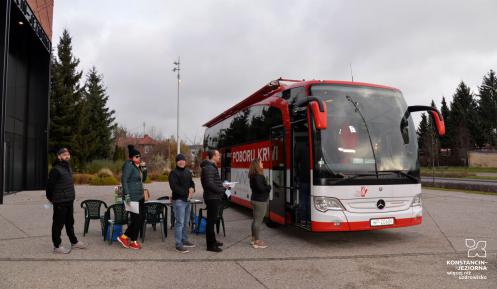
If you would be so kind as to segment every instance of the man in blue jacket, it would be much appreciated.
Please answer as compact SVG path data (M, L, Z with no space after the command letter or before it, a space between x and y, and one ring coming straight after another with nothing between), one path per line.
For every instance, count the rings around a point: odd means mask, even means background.
M176 168L170 173L169 180L169 184L172 191L172 202L175 218L174 231L175 235L176 249L178 252L185 253L189 252L187 248L195 247L195 245L188 240L187 232L188 230L188 223L190 219L190 206L189 201L194 193L195 187L192 177L192 174L190 170L186 168L186 160L184 154L178 154L176 157Z

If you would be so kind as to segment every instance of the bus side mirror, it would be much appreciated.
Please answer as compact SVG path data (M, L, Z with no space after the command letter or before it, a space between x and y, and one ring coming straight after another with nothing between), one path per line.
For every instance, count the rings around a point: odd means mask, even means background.
M307 96L309 97L304 97L296 101L296 106L301 107L307 106L310 103L314 121L316 129L326 129L327 127L327 111L325 103L318 98L314 96Z
M436 124L438 134L441 136L445 135L446 130L445 128L445 124L443 118L441 114L438 110L433 110L432 109L431 114L435 122L435 126Z
M428 111L429 113L432 117L434 119L438 134L441 136L445 135L445 126L443 118L441 114L436 108L429 106L409 106L408 109L405 114L403 120L408 118L411 112L424 111ZM402 126L402 120L401 122L401 128Z
M312 102L311 103L311 109L316 129L326 129L327 127L327 108L323 100L323 111L321 111L319 107L319 103L315 101L314 101Z

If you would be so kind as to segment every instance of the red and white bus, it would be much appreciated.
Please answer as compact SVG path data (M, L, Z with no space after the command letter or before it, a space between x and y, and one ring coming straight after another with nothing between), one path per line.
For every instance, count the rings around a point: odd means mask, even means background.
M205 124L204 150L218 149L222 155L220 170L223 179L237 183L230 201L251 208L248 172L249 164L256 157L261 158L265 166L264 174L273 188L270 195L268 221L281 224L292 224L313 231L358 231L419 225L422 221L421 187L416 129L410 114L415 111L430 111L440 134L444 134L445 128L441 114L434 108L427 106L407 106L400 90L386 86L358 82L278 79L269 83L239 103L230 108Z

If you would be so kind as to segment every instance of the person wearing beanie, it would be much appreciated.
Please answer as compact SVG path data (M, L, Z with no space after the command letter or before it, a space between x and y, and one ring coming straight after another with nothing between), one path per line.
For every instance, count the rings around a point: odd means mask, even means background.
M187 248L195 247L195 245L188 240L187 231L188 233L188 224L190 216L190 211L191 207L189 202L195 190L195 186L192 178L192 174L190 170L186 168L186 160L184 154L178 154L176 157L176 168L170 173L169 180L169 184L172 191L172 202L175 219L174 229L176 248L177 252L185 253L189 252Z
M69 164L70 156L70 151L66 148L62 148L57 151L57 157L54 162L50 171L46 189L46 196L53 206L52 240L54 247L53 253L65 254L70 253L71 249L75 248L80 249L85 249L86 245L82 242L78 240L74 232L74 211L75 189L72 177L72 171ZM61 246L61 231L65 225L67 235L71 243L71 248L67 249Z
M144 190L143 183L147 177L147 170L145 162L141 161L141 155L139 151L135 149L133 145L128 145L128 153L129 159L123 164L121 182L123 193L126 202L139 202L139 213L130 212L130 221L125 233L117 238L118 241L123 247L133 249L141 249L141 245L137 241L138 235L143 225L144 219Z

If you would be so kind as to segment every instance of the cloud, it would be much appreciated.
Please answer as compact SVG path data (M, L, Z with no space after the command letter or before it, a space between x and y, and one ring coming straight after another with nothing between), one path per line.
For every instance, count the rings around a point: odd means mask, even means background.
M497 40L495 36L497 2L493 1L227 1L120 1L73 0L56 2L54 17L54 43L58 39L63 28L68 28L73 37L74 52L81 61L81 68L87 71L93 64L104 76L110 98L109 104L116 112L118 122L138 132L144 122L159 129L165 137L176 133L176 80L172 62L181 55L182 68L181 103L181 130L183 136L198 140L203 132L202 124L258 89L267 82L280 76L298 79L328 79L349 80L351 63L355 80L394 86L402 90L408 104L429 104L432 98L439 104L442 96L451 97L459 81L463 80L475 90L487 70L497 68Z

